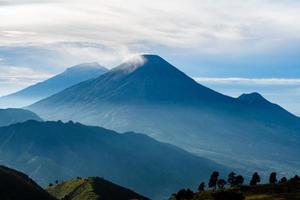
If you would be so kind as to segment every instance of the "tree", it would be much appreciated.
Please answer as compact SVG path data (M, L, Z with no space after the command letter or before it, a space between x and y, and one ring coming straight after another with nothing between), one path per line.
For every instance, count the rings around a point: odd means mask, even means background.
M270 175L269 179L269 183L272 184L278 183L277 182L277 177L275 176L277 176L276 172L272 172Z
M55 184L58 184L58 180L57 181L56 179Z
M231 187L233 187L236 179L236 174L233 172L231 172L228 176L227 182L229 183Z
M300 177L297 175L292 178L290 180L291 183L296 183L300 182Z
M194 192L192 190L188 189L182 189L176 193L175 196L176 200L189 200L193 198L194 194Z
M214 171L210 177L208 186L210 187L208 188L212 188L216 189L218 179L219 175L219 172L215 171Z
M284 178L280 178L282 179L278 182L281 183L286 183L287 182L287 178L286 177L282 177Z
M203 182L199 185L198 190L200 192L204 192L205 190L205 183Z
M253 175L251 180L250 183L251 186L257 185L258 182L259 184L260 180L261 182L260 177L256 171Z
M217 182L218 188L220 189L224 189L225 186L227 182L223 179L219 179Z
M244 177L240 175L236 176L237 175L233 172L232 172L228 175L228 179L227 180L231 187L242 185L244 182Z
M48 186L51 187L54 185L51 183L50 182Z
M235 186L239 186L243 184L244 182L244 177L240 175L238 175L235 180L234 184Z

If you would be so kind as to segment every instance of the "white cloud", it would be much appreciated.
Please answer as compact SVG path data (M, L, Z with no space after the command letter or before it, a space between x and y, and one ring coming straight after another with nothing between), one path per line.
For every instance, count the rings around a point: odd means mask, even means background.
M195 51L214 53L226 53L264 50L277 46L291 39L299 39L300 31L299 17L300 5L298 1L288 1L252 0L247 1L239 0L228 1L224 0L215 1L207 0L154 0L150 1L146 0L69 0L15 1L6 1L8 5L0 6L0 30L4 30L0 35L0 45L17 45L28 44L35 45L66 42L78 42L95 43L110 47L119 47L114 49L119 56L119 49L123 52L125 48L131 53L131 47L137 44L150 43L178 49L191 49Z
M291 112L299 116L300 116L300 83L300 79L293 79L271 78L242 78L238 77L230 78L220 78L202 77L194 78L197 82L224 94L235 97L237 97L244 93L258 92L272 102L280 105Z
M31 70L33 69L23 67L15 66L6 66L0 65L1 74L0 75L0 86L1 84L0 91L0 96L3 96L12 92L12 91L16 91L23 88L31 85L46 79L50 77L52 75L42 72L38 72Z
M300 86L300 79L296 79L276 78L247 78L233 77L223 78L203 77L196 77L194 78L197 82L205 84L228 84L233 85L231 84L242 85L262 85L269 86L267 85L274 86L294 86L292 85L298 86L296 85Z

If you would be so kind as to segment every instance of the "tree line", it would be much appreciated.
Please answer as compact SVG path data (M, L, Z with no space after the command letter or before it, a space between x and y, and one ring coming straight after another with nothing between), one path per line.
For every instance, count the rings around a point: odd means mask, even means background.
M206 187L207 188L211 190L216 191L217 189L222 190L223 190L227 187L231 188L238 187L244 185L245 180L244 177L233 172L229 173L227 177L227 180L220 178L220 173L216 171L214 171L209 178L207 186L206 186L205 182L201 182L199 186L198 187L198 192L200 193L205 192ZM281 184L289 182L298 182L300 181L300 177L297 175L290 179L289 180L285 177L283 177L278 180L277 178L277 174L276 172L272 172L269 176L269 184ZM183 199L192 199L194 195L193 191L189 189L183 189L172 195L178 200ZM258 185L261 181L261 176L257 173L259 172L254 172L251 179L249 183L250 186L254 186ZM239 198L242 199L244 198Z

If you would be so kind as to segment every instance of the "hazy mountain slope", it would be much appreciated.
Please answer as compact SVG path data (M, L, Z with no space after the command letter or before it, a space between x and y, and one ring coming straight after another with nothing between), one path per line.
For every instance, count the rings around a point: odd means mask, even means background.
M84 63L69 68L62 73L55 76L51 78L36 84L28 87L17 92L0 98L0 107L21 107L26 106L37 101L50 96L67 88L73 85L86 80L97 77L108 71L107 69L101 66L97 63Z
M55 200L55 198L53 197L45 191L26 175L22 173L4 166L0 166L0 199L3 200Z
M34 120L41 121L42 119L34 113L28 110L20 109L8 108L10 109L0 109L0 126L6 126L12 124L29 120Z
M128 131L132 130L145 133L162 141L168 142L196 153L236 167L243 167L250 171L258 168L262 171L271 169L288 171L292 173L299 172L300 164L298 157L300 153L300 119L282 108L269 102L259 95L254 93L237 98L232 98L216 92L197 83L192 79L158 56L145 55L140 59L130 60L99 77L95 79L83 82L30 106L30 109L48 119L57 119L78 121L88 124L98 125L120 131Z
M102 178L96 177L91 177L89 178L79 178L66 181L50 187L47 189L49 193L56 197L57 199L61 199L67 196L68 200L134 200L132 199L139 200L144 200L149 199L142 196L128 189L115 184L108 181Z
M200 180L206 180L213 169L223 171L225 168L211 161L193 155L174 146L167 144L158 142L145 135L130 133L119 134L113 131L96 127L90 127L79 124L69 123L65 124L61 122L45 122L30 121L0 128L0 152L1 162L22 170L31 176L39 183L43 185L47 185L55 180L63 180L79 176L100 176L112 181L117 184L130 188L144 195L158 199L168 195L179 188L188 186L192 187L196 187Z

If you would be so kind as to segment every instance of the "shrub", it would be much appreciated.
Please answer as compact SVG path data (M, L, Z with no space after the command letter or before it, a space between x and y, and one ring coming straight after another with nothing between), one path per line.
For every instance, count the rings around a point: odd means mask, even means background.
M242 193L238 192L230 191L221 191L217 192L213 194L214 200L244 200L245 198L245 197Z

